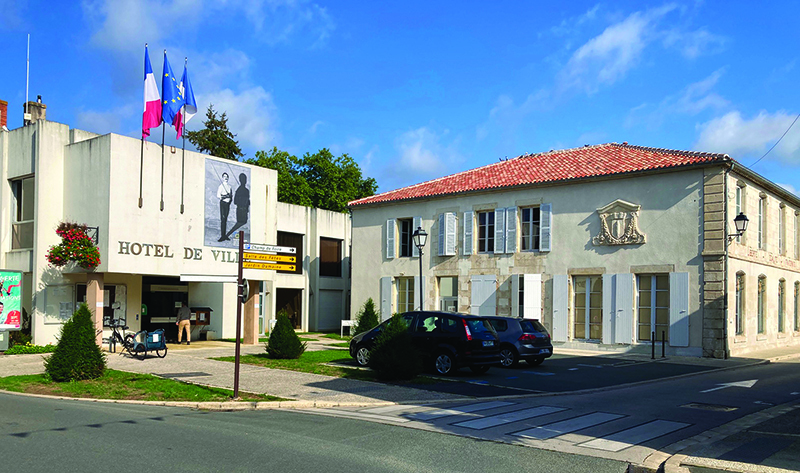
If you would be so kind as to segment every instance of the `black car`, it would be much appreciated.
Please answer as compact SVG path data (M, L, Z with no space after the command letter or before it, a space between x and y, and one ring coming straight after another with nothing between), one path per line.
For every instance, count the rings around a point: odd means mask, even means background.
M501 366L506 367L513 367L517 365L520 359L524 359L529 364L535 366L540 364L553 354L553 345L549 334L546 329L538 320L510 317L493 316L487 318L498 334L500 341Z
M405 312L401 316L407 324L415 345L422 353L427 365L433 368L436 373L446 376L462 366L467 366L477 373L484 373L493 365L500 365L499 339L495 331L485 317L481 317L457 313L432 311ZM350 342L350 354L362 367L369 364L370 352L376 338L388 322L386 321L371 330L355 335Z

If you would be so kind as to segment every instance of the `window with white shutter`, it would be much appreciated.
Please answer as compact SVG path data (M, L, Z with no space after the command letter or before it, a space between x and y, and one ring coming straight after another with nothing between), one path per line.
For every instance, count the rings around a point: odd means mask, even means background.
M548 203L540 205L540 251L544 252L547 251L551 251L552 216L552 204Z
M419 257L419 249L414 245L413 238L413 233L419 228L421 228L422 224L422 217L413 217L413 225L411 231L412 236L411 240L412 256L415 257Z
M463 235L463 255L471 255L473 252L473 237L474 215L472 211L464 212Z
M389 219L386 223L386 236L385 240L386 246L386 259L394 259L396 246L395 242L396 228L396 223L395 219Z
M515 253L517 246L517 207L511 207L506 209L506 232L505 245L506 253Z
M494 253L497 254L505 253L505 225L506 215L505 208L495 209L495 238Z

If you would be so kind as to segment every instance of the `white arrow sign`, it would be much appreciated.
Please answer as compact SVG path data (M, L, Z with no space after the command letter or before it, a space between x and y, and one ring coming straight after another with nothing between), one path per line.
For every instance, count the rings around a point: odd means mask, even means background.
M730 387L737 387L750 388L756 384L758 380L748 380L744 381L725 383L719 384L717 387L702 391L700 392L703 393L710 392L723 389Z

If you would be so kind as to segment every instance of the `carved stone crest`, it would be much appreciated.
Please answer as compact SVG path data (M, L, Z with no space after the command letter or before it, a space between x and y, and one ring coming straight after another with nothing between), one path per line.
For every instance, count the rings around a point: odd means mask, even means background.
M619 199L601 208L597 209L601 223L601 232L592 239L594 245L621 245L644 244L646 239L645 235L638 229L638 219L640 206Z

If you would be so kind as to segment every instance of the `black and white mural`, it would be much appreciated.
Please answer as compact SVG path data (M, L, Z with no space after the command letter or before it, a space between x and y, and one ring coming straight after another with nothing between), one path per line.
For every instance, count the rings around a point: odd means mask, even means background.
M250 227L249 222L251 174L249 168L229 162L205 159L205 223L204 244L208 246L238 248L238 234L240 230L244 231L245 242L249 240Z

